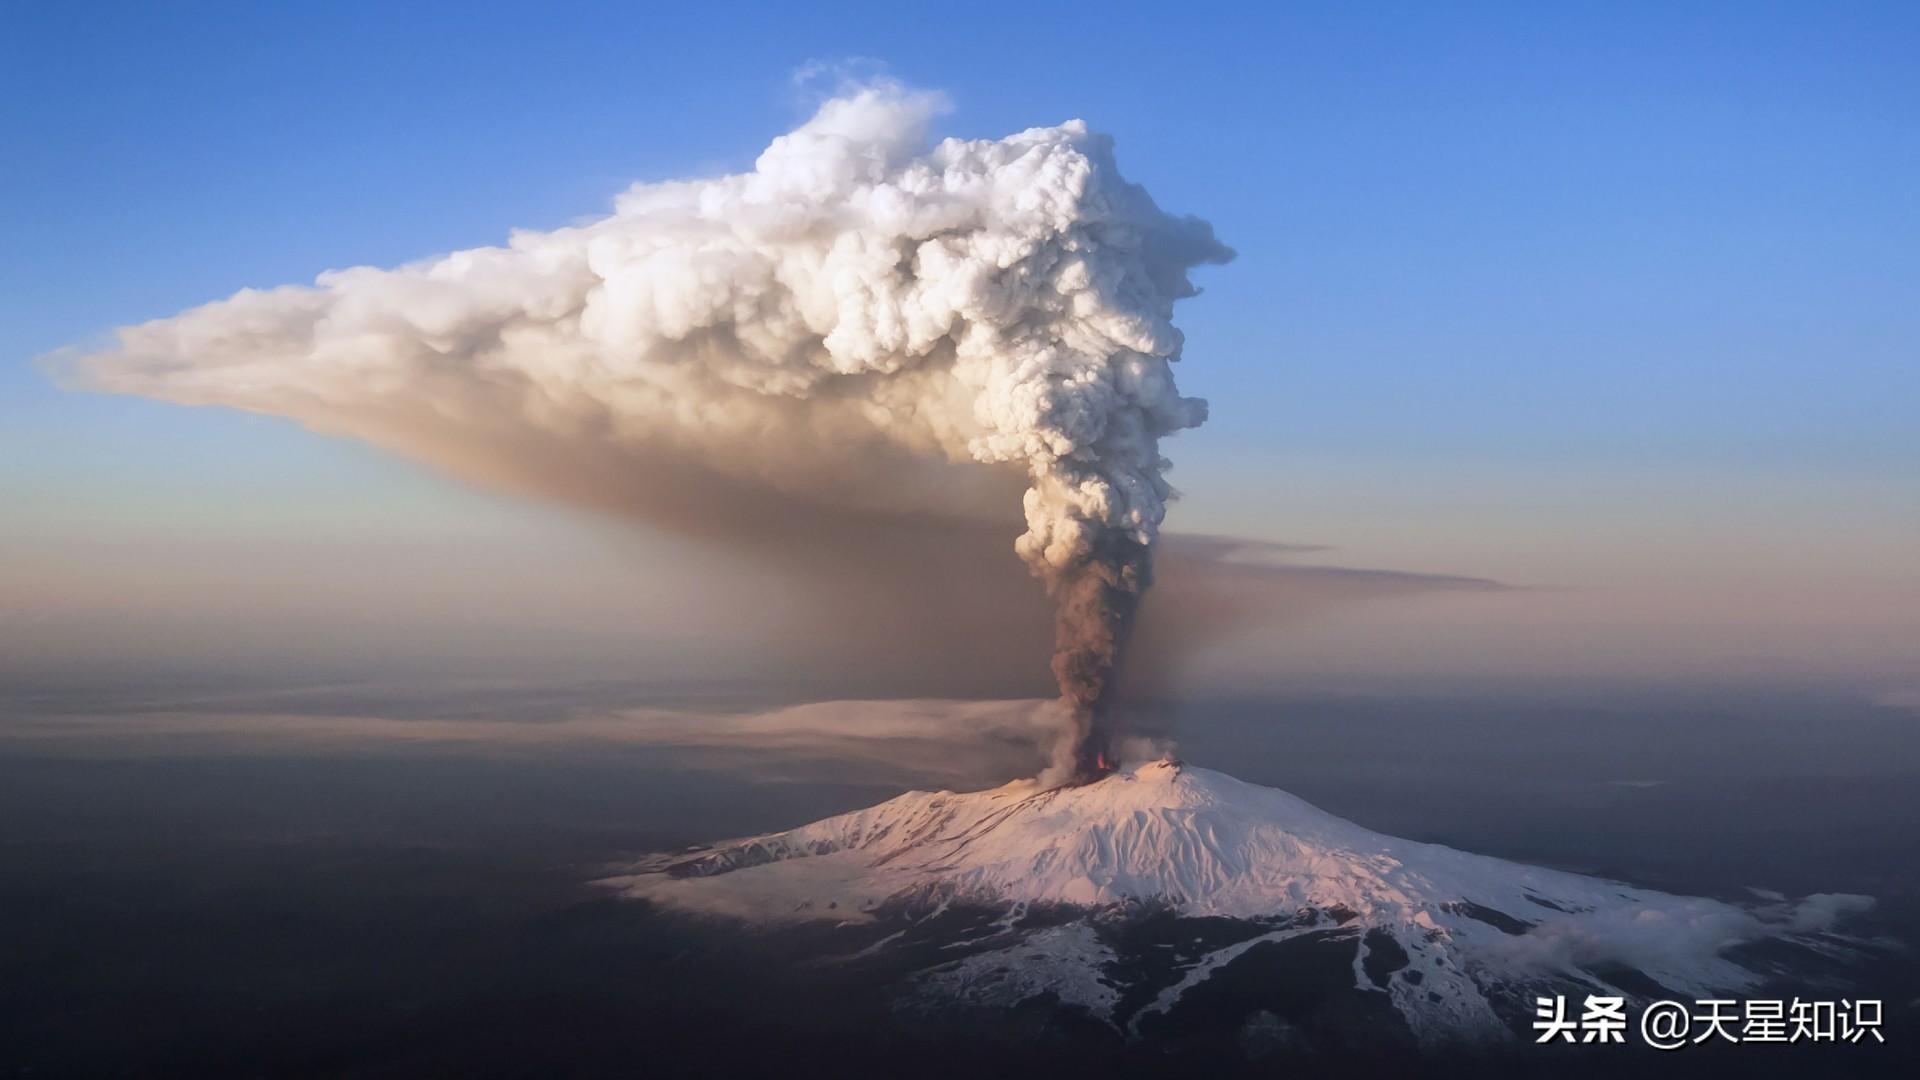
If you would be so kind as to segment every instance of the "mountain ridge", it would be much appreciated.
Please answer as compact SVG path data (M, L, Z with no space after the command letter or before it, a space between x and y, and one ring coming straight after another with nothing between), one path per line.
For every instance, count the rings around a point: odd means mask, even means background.
M1291 794L1169 759L1124 766L1093 782L1055 788L1024 780L977 793L917 792L792 829L645 860L606 882L627 896L695 912L763 922L810 920L898 925L895 938L960 904L999 913L943 947L962 955L915 973L922 992L1011 1005L1046 994L1111 1021L1123 996L1139 996L1117 927L1156 911L1187 921L1230 920L1244 929L1221 947L1183 955L1132 1018L1173 1009L1183 995L1258 947L1312 939L1351 944L1354 990L1383 994L1421 1037L1489 1036L1514 1027L1511 1005L1527 988L1558 985L1631 995L1652 988L1674 996L1707 996L1755 987L1764 972L1729 955L1740 946L1773 939L1829 957L1849 947L1833 924L1871 900L1833 895L1752 905L1677 895L1380 834L1321 810Z

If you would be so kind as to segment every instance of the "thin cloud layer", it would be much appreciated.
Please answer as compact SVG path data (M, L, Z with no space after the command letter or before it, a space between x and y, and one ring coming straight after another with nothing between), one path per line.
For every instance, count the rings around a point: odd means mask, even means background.
M17 718L0 725L0 742L90 756L137 756L203 748L225 753L364 753L412 748L482 754L626 748L667 752L685 767L797 776L816 766L829 766L837 776L869 766L890 777L902 774L961 787L983 786L1032 769L1059 731L1058 703L1046 700L972 700L912 699L818 702L754 711L644 708L595 708L527 718L421 717L326 712L168 709L148 712L74 713Z

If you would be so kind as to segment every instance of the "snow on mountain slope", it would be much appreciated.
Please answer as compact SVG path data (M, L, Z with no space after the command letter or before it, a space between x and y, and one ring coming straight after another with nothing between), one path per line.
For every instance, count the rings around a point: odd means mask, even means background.
M1500 987L1557 981L1603 988L1625 968L1676 994L1705 995L1750 987L1757 975L1725 955L1731 946L1776 937L1830 952L1838 941L1825 934L1834 917L1871 902L1863 898L1826 896L1754 908L1667 894L1382 835L1326 813L1285 792L1165 760L1115 772L1092 784L1046 789L1028 780L977 793L918 792L789 831L649 860L610 882L626 894L681 908L751 919L870 920L959 903L1006 906L1006 916L973 954L924 972L922 986L965 998L1007 1003L1048 991L1110 1019L1119 990L1112 950L1084 925L1018 930L1029 908L1074 909L1089 914L1151 909L1258 923L1241 939L1191 959L1136 1017L1171 1008L1181 995L1257 945L1316 935L1350 936L1358 942L1352 963L1358 988L1384 990L1417 1034L1503 1031L1489 995Z

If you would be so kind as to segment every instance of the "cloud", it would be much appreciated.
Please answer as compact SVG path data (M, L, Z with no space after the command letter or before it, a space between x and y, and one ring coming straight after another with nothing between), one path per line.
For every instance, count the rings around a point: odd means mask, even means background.
M1487 945L1482 955L1490 965L1517 971L1559 971L1576 974L1616 962L1646 973L1670 991L1703 994L1757 987L1761 978L1724 955L1738 945L1786 937L1806 946L1831 950L1854 947L1860 940L1833 934L1842 920L1873 908L1874 898L1853 894L1815 894L1802 899L1743 908L1707 899L1647 893L1647 903L1611 906L1583 914L1545 919L1522 934L1502 937Z
M1903 689L1884 692L1874 697L1874 703L1880 707L1910 710L1920 712L1920 689Z
M182 750L252 753L363 753L419 748L458 753L512 753L616 747L673 752L686 766L784 775L823 766L836 777L876 766L892 777L967 786L990 784L1033 769L1058 726L1057 703L1045 700L969 701L910 699L831 701L738 712L649 708L582 708L554 717L408 717L307 712L173 709L150 712L88 713L17 718L0 725L0 741L66 752L112 756L159 754Z
M292 418L320 431L358 437L485 484L599 507L753 546L822 542L790 524L827 515L851 542L828 546L852 567L938 522L1018 514L1024 529L1002 541L1044 585L1056 611L1052 667L1079 734L1096 718L1143 589L1171 494L1160 440L1204 421L1206 402L1180 395L1172 373L1185 341L1172 322L1174 303L1197 293L1189 271L1234 257L1201 219L1169 214L1119 172L1110 140L1077 120L990 140L929 142L930 123L950 102L883 77L849 82L801 125L771 141L746 174L633 186L603 219L389 268L328 270L311 285L247 290L178 315L119 330L114 347L60 361L82 385L189 404L220 405Z

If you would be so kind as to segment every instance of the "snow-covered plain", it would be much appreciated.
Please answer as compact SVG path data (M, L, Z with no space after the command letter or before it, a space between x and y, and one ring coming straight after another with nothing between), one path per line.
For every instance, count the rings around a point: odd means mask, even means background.
M1680 997L1709 996L1753 987L1763 973L1727 955L1739 945L1771 940L1830 955L1848 947L1832 923L1871 900L1830 894L1752 904L1679 896L1387 836L1326 813L1289 794L1167 759L1121 769L1089 785L1047 788L1026 780L975 793L912 792L873 807L782 832L651 859L606 882L626 895L674 907L749 920L913 921L961 904L1000 908L1005 914L959 958L935 964L917 976L922 992L1008 1006L1047 992L1119 1025L1174 1007L1182 995L1257 945L1318 935L1353 939L1355 989L1386 994L1417 1037L1493 1036L1511 1027L1494 1006L1503 993L1552 985L1634 994L1651 982ZM1144 910L1243 921L1247 932L1219 948L1185 957L1144 1008L1114 1016L1124 979L1100 928ZM1040 924L1027 916L1043 910L1054 914Z

